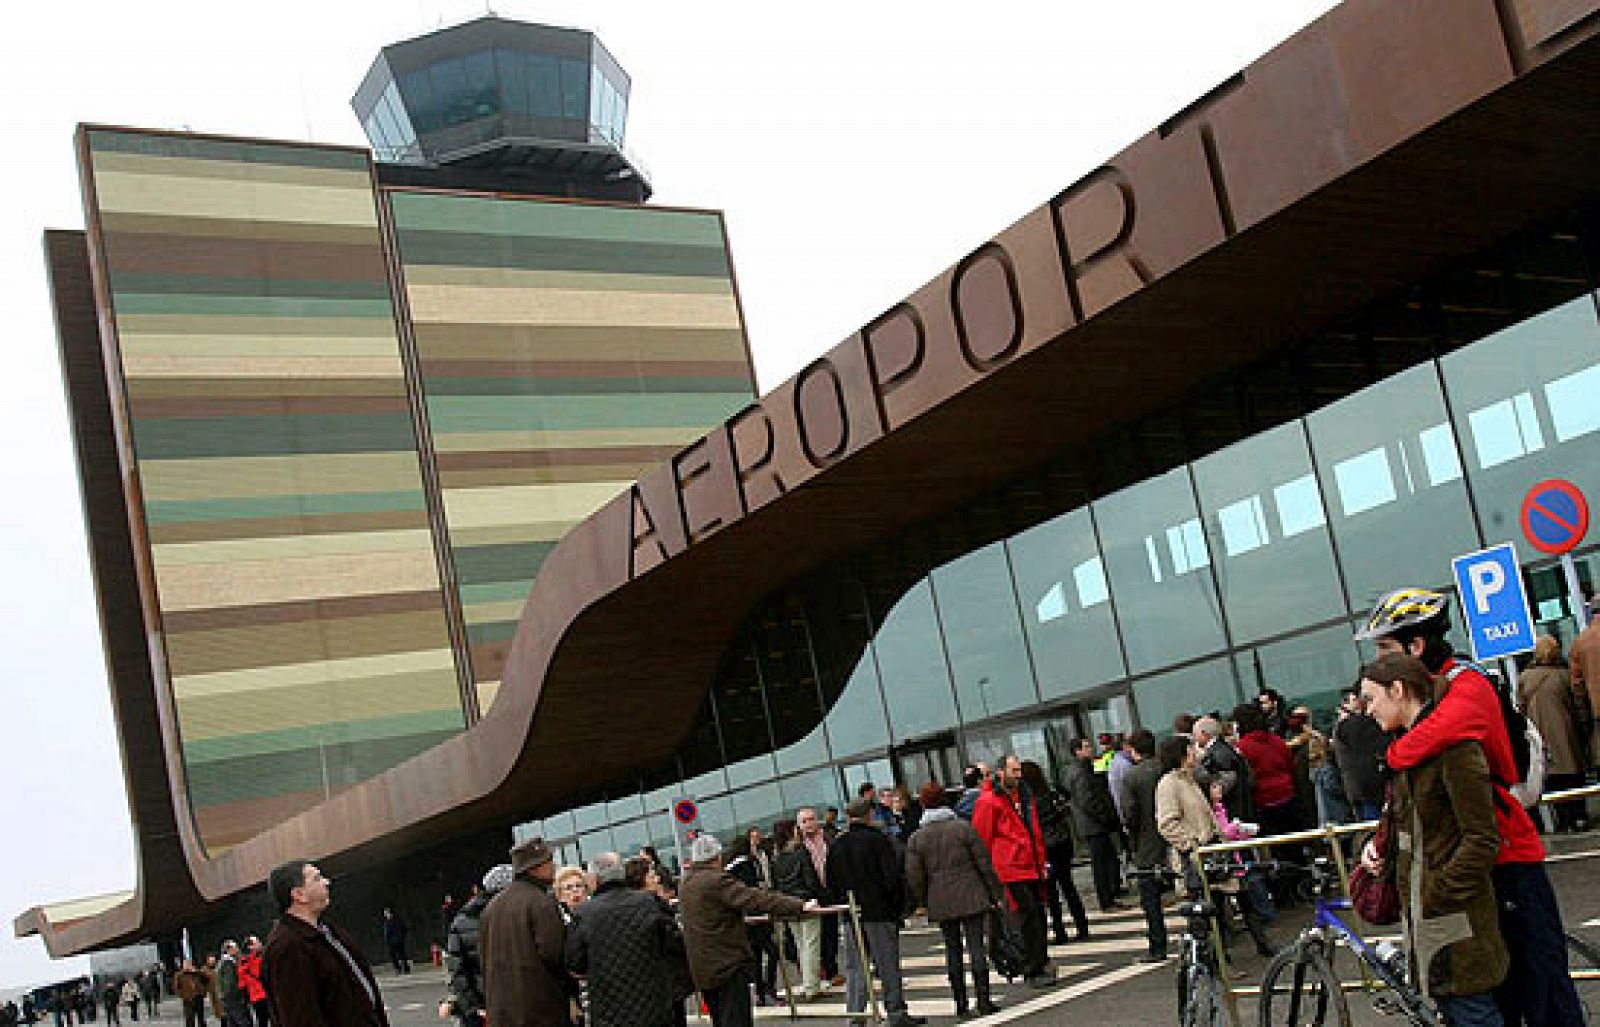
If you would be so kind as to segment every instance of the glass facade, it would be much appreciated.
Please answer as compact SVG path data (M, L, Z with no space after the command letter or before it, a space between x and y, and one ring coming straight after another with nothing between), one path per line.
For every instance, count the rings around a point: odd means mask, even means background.
M731 653L708 701L706 718L721 719L721 763L706 756L718 733L707 723L664 772L701 800L705 827L723 833L790 815L801 805L835 806L865 780L917 787L928 770L1015 752L1054 770L1069 738L1143 725L1165 734L1177 713L1224 712L1269 686L1328 720L1340 689L1353 683L1365 655L1352 639L1352 624L1381 592L1402 584L1449 587L1451 557L1519 536L1517 518L1526 488L1550 476L1570 477L1591 496L1600 491L1600 327L1580 269L1574 286L1527 302L1473 332L1446 317L1402 340L1370 329L1324 345L1323 361L1268 359L1223 390L1207 382L1206 401L1229 407L1211 422L1238 425L1211 438L1189 412L1184 459L1170 463L1172 419L1134 426L1083 460L1081 476L1067 463L821 572L752 613L749 657ZM1530 596L1544 628L1570 640L1572 615L1555 562L1523 547ZM1579 552L1580 575L1591 592L1600 566L1600 546ZM595 839L574 830L586 858ZM660 800L645 802L647 816L660 817Z

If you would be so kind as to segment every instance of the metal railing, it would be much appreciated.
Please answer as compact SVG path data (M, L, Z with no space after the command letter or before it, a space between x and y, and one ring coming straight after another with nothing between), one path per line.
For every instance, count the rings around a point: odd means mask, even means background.
M1204 859L1213 856L1229 856L1239 853L1282 846L1321 842L1327 845L1345 895L1349 894L1349 866L1339 839L1377 831L1378 820L1346 824L1329 824L1318 828L1234 842L1217 843L1196 848L1194 852L1205 902L1218 910L1219 918L1227 915L1224 907L1218 907L1213 898L1209 876L1204 870ZM1211 932L1211 942L1221 977L1221 984L1230 1021L1236 1027L1242 1024L1238 1004L1239 997L1260 996L1260 985L1234 985L1221 930ZM1600 796L1600 784L1545 793L1539 798L1538 806L1585 800ZM1364 961L1357 960L1363 979L1355 981L1339 981L1341 989L1347 992L1372 992L1385 987L1370 974ZM1578 980L1600 980L1600 970L1576 970L1571 975ZM1353 926L1363 924L1359 917L1352 915ZM1241 881L1241 889L1247 886Z
M853 891L849 891L845 904L822 907L796 917L782 917L764 914L744 917L747 924L772 924L775 929L799 920L829 915L848 914L851 931L851 939L855 945L856 969L863 977L866 989L868 1010L864 1011L873 1024L883 1023L886 1018L881 1010L870 955L862 928L859 910ZM783 957L782 938L776 938L779 972L781 976L790 1020L798 1020L799 1014L787 960ZM847 1011L847 1015L854 1016L861 1013ZM797 956L804 956L797 951Z

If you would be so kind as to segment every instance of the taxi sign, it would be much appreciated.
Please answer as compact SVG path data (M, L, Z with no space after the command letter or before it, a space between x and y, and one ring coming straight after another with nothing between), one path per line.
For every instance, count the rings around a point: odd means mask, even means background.
M1514 545L1508 542L1484 550L1455 558L1452 563L1463 615L1474 659L1484 661L1515 655L1534 649L1534 623L1529 609Z

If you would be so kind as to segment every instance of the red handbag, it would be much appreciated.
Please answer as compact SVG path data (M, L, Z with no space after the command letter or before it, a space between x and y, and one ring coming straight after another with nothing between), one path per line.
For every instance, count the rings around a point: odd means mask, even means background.
M1349 891L1352 907L1362 920L1374 926L1396 925L1400 919L1400 897L1390 828L1389 809L1387 802L1372 843L1383 862L1383 871L1376 875L1369 873L1365 866L1358 864L1349 877Z

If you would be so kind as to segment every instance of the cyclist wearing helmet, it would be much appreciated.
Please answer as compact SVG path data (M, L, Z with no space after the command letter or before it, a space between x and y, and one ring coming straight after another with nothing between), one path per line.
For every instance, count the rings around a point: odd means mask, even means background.
M1502 840L1493 873L1503 936L1519 940L1511 949L1512 966L1494 996L1508 1024L1583 1026L1583 1014L1567 969L1566 948L1559 910L1543 864L1546 852L1529 815L1507 790L1521 779L1495 687L1479 669L1457 659L1446 637L1450 627L1447 595L1421 588L1401 588L1381 597L1356 639L1375 643L1379 656L1398 652L1418 658L1442 682L1443 694L1431 711L1388 747L1386 761L1390 769L1401 772L1431 761L1462 740L1479 741L1488 760L1495 794L1495 819Z

